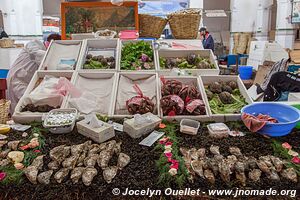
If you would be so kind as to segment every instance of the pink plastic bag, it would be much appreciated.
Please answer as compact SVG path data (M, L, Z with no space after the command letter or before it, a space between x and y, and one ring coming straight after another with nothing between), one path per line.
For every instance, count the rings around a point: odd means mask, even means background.
M57 93L62 95L65 96L69 93L70 94L72 98L76 98L80 97L82 93L76 88L74 86L68 79L64 77L60 77L60 78L56 86L55 87Z

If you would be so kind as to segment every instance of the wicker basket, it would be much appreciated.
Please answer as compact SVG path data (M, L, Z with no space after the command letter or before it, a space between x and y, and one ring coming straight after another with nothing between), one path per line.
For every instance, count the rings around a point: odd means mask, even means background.
M0 39L0 47L3 48L10 48L14 46L14 40L7 38L2 38L4 39Z
M8 122L8 117L10 105L11 102L7 100L3 99L1 99L0 102L0 124L6 124L7 120Z
M153 16L145 14L139 14L139 36L142 37L160 38L161 35L167 23L167 19L161 18L162 17Z
M171 30L173 35L175 39L196 39L198 34L199 27L201 16L199 12L199 14L195 14L183 13L185 14L179 13L175 13L168 15L168 18Z

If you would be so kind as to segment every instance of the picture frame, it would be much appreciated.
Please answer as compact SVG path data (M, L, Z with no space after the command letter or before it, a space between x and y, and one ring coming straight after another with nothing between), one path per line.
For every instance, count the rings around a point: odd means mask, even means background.
M291 23L294 24L300 23L300 0L293 0L292 3L292 10L291 19Z
M122 30L138 30L139 25L138 16L138 2L125 2L120 6L114 5L110 2L61 2L61 32L63 40L67 39L71 39L71 34L80 33L89 33L98 31L106 29L113 30L118 32Z

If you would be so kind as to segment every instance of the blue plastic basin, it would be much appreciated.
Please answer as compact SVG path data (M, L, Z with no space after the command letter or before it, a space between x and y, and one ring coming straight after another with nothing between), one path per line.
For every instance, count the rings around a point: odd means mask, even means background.
M251 66L239 66L238 71L241 79L243 80L247 80L251 79L252 75L252 73L253 67Z
M6 79L8 74L9 70L5 69L0 69L0 79Z
M283 104L277 103L255 103L244 107L241 111L243 113L247 113L256 116L259 114L263 114L268 115L278 120L279 123L271 123L267 122L267 123L262 129L258 131L258 133L274 137L284 136L290 133L292 130L300 120L300 111L297 109L291 106Z

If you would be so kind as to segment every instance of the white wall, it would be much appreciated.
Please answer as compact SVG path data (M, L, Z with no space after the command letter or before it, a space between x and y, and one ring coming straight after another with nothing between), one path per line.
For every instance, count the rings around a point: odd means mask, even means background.
M0 7L2 11L4 20L4 28L6 32L10 35L19 36L25 36L32 35L36 36L38 35L42 35L42 19L43 7L42 0L1 0Z
M190 7L193 8L203 8L203 0L190 0Z

